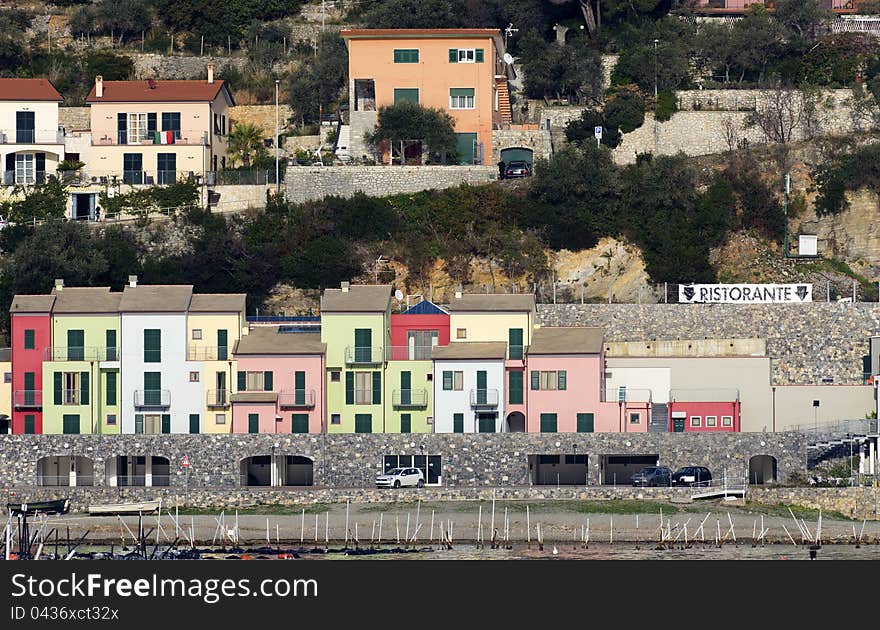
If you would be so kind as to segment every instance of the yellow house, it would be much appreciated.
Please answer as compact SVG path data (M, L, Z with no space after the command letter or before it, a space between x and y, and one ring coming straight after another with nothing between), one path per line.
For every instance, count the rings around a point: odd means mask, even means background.
M224 81L214 79L213 64L208 64L207 81L193 80L105 81L98 75L87 98L90 108L92 143L87 175L103 183L119 182L131 185L167 184L189 176L202 176L226 167L228 133L231 129L228 112L234 101Z
M0 381L0 435L12 433L11 411L12 405L12 375L11 352L11 348L2 348L0 351L0 372L2 372L2 381Z
M187 322L187 361L195 362L202 369L190 371L189 378L202 379L205 396L201 425L197 431L191 426L191 432L217 433L227 433L231 431L232 423L231 394L234 389L237 364L233 356L233 348L247 330L245 307L246 294L194 294L189 308Z
M535 300L533 294L465 294L457 292L449 305L450 317L450 342L504 342L508 344L508 359L522 360L524 348L530 345L535 323Z

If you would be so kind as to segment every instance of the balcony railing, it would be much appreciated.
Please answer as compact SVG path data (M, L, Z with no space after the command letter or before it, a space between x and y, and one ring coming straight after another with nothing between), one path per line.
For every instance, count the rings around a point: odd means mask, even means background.
M164 408L170 406L170 391L162 389L139 389L134 391L134 406L144 408Z
M206 399L206 403L208 407L228 407L231 401L230 397L231 395L231 391L227 389L214 389L212 390L207 390Z
M207 361L228 360L230 357L230 346L198 346L187 348L187 361Z
M62 131L58 129L4 129L0 131L0 144L6 145L11 144L64 144L64 135Z
M41 184L46 182L46 171L38 171L18 172L10 170L11 171L3 171L3 185L11 186L18 185L26 185Z
M735 388L680 388L670 390L668 399L672 402L731 402L738 401L740 397L739 389Z
M392 393L392 406L399 408L413 408L426 407L428 403L428 393L426 388L418 388L416 389L394 389Z
M473 407L497 407L499 403L499 393L497 389L470 389L470 405Z
M432 350L434 346L392 346L386 348L386 360L393 361L428 360L432 359Z
M61 397L61 405L74 406L84 404L82 401L82 389L64 389L60 391Z
M606 392L606 402L630 403L634 402L645 403L652 403L653 399L653 393L651 389L645 388L631 388L624 386L608 388Z
M279 403L281 408L311 408L315 406L316 395L314 389L294 389L292 390L284 390L279 393Z
M13 396L14 406L18 408L42 408L42 390L16 390Z
M65 347L47 347L44 352L44 360L49 361L119 361L119 347L91 347L67 346Z
M93 135L92 146L143 146L156 145L170 148L175 145L198 146L210 146L210 134L204 130L179 130L174 132L171 142L162 143L163 132L148 132L140 137L130 136L127 131L118 131L114 134L105 134L101 136Z
M345 353L345 363L351 365L369 365L380 364L384 362L384 347L347 346Z

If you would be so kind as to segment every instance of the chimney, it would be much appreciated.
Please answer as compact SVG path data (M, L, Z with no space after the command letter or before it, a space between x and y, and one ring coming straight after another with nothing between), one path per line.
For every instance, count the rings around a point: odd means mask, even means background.
M97 75L95 78L95 92L96 98L103 98L103 79L102 75Z
M344 294L349 292L350 284L348 281L342 281L341 284L341 290Z
M455 299L461 299L462 297L462 291L460 290L456 290L454 294Z
M60 293L63 289L64 284L64 280L60 278L56 278L54 282L55 282L55 291Z
M137 287L137 283L138 279L136 275L130 275L128 279L129 285L131 288Z
M214 67L215 67L213 63L209 63L207 66L207 84L214 84Z

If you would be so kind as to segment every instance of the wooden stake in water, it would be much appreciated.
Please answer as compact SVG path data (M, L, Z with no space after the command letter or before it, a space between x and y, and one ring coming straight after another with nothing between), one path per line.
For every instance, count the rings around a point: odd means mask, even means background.
M325 512L325 546L330 543L329 542L329 511Z
M375 531L376 523L375 518L372 522L371 535L370 541L371 543L371 547L373 546L375 538Z
M528 548L530 549L531 540L530 531L530 514L529 507L527 504L526 508L527 514L527 536Z
M396 532L396 541L398 545L400 544L399 525L399 518L396 514L395 516Z
M478 512L478 526L476 534L476 545L479 546L481 542L482 538L482 505L480 505Z
M495 502L496 498L495 493L495 489L493 489L492 498L491 524L490 534L491 542L494 549L495 542Z
M408 511L407 515L407 518L405 532L404 540L408 542L409 538L410 520L410 513Z
M305 510L303 507L302 511L301 520L301 545L304 541L304 526L305 514Z
M433 544L434 521L434 512L433 508L431 514L430 531L430 535L429 544Z
M349 522L349 500L346 500L346 506L345 529L345 546L347 547L348 542Z
M383 511L380 515L377 544L381 545L382 526L384 513Z
M318 524L319 516L317 512L315 514L315 522L314 537L314 541L317 546L318 540L318 528L319 522Z

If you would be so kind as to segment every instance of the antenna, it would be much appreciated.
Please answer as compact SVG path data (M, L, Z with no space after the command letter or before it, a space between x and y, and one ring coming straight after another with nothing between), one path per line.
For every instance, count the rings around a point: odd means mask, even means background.
M503 60L506 64L511 65L514 61L513 57L509 53L505 52L503 56Z
M401 301L402 301L404 296L401 290L397 289L396 291L395 289L395 296L396 300Z

